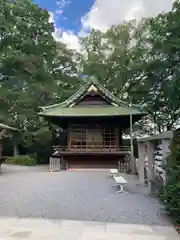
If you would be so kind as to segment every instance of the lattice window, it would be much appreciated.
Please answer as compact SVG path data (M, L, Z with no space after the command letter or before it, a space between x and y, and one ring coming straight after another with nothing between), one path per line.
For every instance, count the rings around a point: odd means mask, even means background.
M69 131L69 137L70 143L69 147L72 149L105 149L109 150L109 149L118 147L117 141L118 137L117 132L114 128L102 128L99 127L95 128L70 128Z
M114 128L104 128L103 131L103 145L106 147L112 147L117 145L117 134Z
M70 147L73 148L85 148L86 144L86 129L81 128L77 129L79 128L73 128L75 129L70 129Z

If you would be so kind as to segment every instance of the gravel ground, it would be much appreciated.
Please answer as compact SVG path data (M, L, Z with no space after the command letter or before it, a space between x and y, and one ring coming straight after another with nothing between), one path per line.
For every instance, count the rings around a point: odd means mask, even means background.
M4 173L0 173L0 216L17 217L22 217L56 219L65 219L90 221L116 222L134 224L163 225L168 225L168 221L164 217L160 216L160 205L155 199L148 197L142 189L136 187L137 181L131 176L125 176L128 181L126 189L128 193L126 194L116 194L115 190L112 186L113 182L108 176L107 171L91 171L63 172L49 173L45 167L22 168L20 167L7 167L6 165L1 168Z

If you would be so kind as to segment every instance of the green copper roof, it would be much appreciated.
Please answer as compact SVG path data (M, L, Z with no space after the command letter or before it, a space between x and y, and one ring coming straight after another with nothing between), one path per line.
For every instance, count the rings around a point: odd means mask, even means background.
M97 88L99 92L101 92L105 99L111 103L113 105L126 105L125 103L116 97L112 94L99 83L95 80L93 79L87 83L76 92L69 98L65 101L60 103L48 106L42 107L40 108L45 109L49 109L58 106L67 107L71 106L71 107L75 105L78 100L84 97L84 96L87 92L89 88L93 85Z
M95 116L113 116L130 115L128 114L137 115L143 115L143 111L142 113L139 109L124 107L114 107L110 106L104 107L93 107L89 108L85 107L76 107L72 108L66 107L62 108L62 107L57 106L52 109L41 113L40 114L40 115L45 116L51 116L72 117L76 117L81 116L81 117L85 116L89 117L88 116L92 117Z
M77 117L90 116L94 117L99 116L112 116L131 115L129 114L138 115L145 115L145 113L141 111L141 109L135 106L130 107L126 106L128 105L116 97L112 94L100 84L97 81L93 80L91 81L90 81L68 99L65 101L61 103L52 105L51 106L41 107L42 111L39 115L48 117ZM81 100L88 92L90 88L94 89L95 88L101 95L110 105L102 106L95 106L91 107L87 106L80 107L80 106L76 107L77 102Z

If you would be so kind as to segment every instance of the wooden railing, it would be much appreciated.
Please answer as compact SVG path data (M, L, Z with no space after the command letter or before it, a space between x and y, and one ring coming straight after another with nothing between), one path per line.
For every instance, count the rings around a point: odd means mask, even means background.
M53 146L53 150L59 152L122 152L129 153L131 150L130 146L120 146L122 147L112 145L114 146L95 145L83 145L85 146L79 145L74 145L70 147L64 146Z

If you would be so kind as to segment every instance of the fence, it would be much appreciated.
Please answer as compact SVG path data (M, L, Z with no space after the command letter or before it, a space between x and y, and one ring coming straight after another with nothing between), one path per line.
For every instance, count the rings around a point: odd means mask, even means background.
M118 164L118 168L119 172L127 173L130 169L130 164L131 160L129 155L126 155L124 159L124 160L119 161Z

